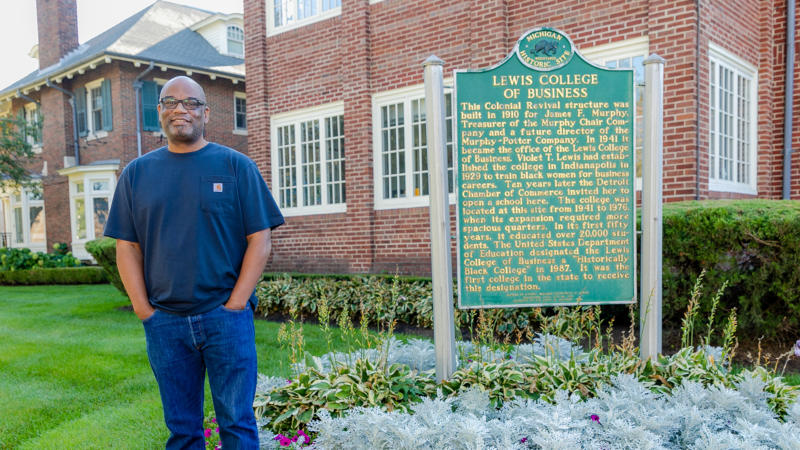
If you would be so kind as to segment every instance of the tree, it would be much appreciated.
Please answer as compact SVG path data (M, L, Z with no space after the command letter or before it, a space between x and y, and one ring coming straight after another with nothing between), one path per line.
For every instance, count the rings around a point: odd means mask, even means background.
M35 155L28 136L35 137L41 133L41 121L34 124L28 124L23 117L13 118L0 118L0 180L12 185L27 187L32 187L33 183L27 165L32 162Z

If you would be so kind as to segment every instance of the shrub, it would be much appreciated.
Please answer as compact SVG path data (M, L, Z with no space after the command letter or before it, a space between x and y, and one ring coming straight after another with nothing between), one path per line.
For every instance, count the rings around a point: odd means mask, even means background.
M800 217L800 201L738 200L671 203L664 205L663 220L663 317L666 322L678 324L689 299L683 295L690 291L694 281L704 269L706 293L716 292L724 283L728 284L717 305L723 313L716 315L721 322L733 307L738 311L740 336L750 338L765 336L771 338L796 334L800 329L800 281ZM700 314L707 316L711 313L713 296L708 295L699 302Z
M40 285L63 284L100 284L108 282L105 272L102 268L93 266L86 266L84 267L58 268L35 269L8 271L0 271L0 285Z
M27 248L0 248L0 272L31 269L46 268L69 267L76 267L81 265L80 261L69 252L46 253L38 252L33 252Z
M105 271L107 278L111 283L115 287L127 297L127 293L121 280L116 263L116 240L107 237L93 240L86 243L85 248L94 258L97 262Z

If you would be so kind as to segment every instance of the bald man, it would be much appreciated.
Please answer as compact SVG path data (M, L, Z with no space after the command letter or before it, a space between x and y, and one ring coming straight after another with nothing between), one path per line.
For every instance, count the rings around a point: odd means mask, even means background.
M204 381L207 373L224 449L258 449L258 433L252 407L257 377L253 314L257 302L254 291L271 249L270 232L285 221L256 166L246 155L206 140L204 131L210 117L210 108L202 87L192 79L183 76L171 79L162 88L158 108L161 126L168 144L136 159L124 169L117 186L104 234L116 239L118 269L134 310L144 326L149 361L159 387L166 424L171 434L166 449L205 449L203 422Z

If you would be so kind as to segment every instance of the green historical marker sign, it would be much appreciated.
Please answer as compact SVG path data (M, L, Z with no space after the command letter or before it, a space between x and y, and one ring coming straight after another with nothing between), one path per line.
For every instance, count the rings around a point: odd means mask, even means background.
M556 29L542 28L524 33L511 55L492 69L455 71L458 218L459 302L460 308L505 307L635 302L635 195L633 70L627 69L607 69L588 62L577 52L569 38Z

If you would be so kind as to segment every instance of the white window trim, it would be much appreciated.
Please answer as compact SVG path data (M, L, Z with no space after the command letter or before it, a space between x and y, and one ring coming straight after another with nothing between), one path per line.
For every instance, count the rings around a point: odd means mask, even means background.
M92 92L91 94L92 89L101 88L104 78L100 78L86 84L84 87L86 91L86 114L87 136L84 138L88 141L107 137L108 133L106 130L97 130L94 121L92 107L93 101Z
M649 50L649 38L646 36L639 37L617 42L596 46L580 51L581 56L590 61L597 66L605 68L605 61L641 56L647 58ZM635 190L642 191L642 173L635 173ZM637 140L637 126L633 126L634 138L633 136L634 147ZM634 163L634 172L637 166Z
M36 252L47 252L46 233L46 219L45 222L45 242L31 242L30 231L30 207L42 207L46 217L46 212L43 199L37 200L31 200L28 195L28 190L23 188L4 191L2 197L3 211L3 222L5 225L3 231L10 233L9 247L14 248L26 248ZM19 243L15 241L15 221L13 216L15 208L20 207L22 211L22 230L23 242ZM14 198L15 195L21 195L19 204ZM41 183L38 189L42 189Z
M237 125L236 115L237 115L236 103L236 99L239 98L247 101L246 93L238 91L234 91L233 106L233 134L247 136L247 128L238 128Z
M716 64L733 70L736 76L740 75L750 80L750 92L748 93L750 102L750 119L749 130L750 142L748 184L716 179L713 173L709 173L709 191L757 195L758 135L757 127L758 123L758 71L756 67L749 64L736 55L713 43L709 43L709 53L708 62L710 67L712 59ZM709 99L709 120L715 120L712 113L712 106ZM735 119L738 106L735 100L733 104L734 109L733 114ZM711 127L709 122L709 141L714 138L711 134ZM712 83L709 78L709 90ZM713 157L709 153L709 158Z
M372 114L373 132L373 179L374 209L379 210L422 207L430 206L429 195L412 196L403 198L384 199L382 193L383 182L382 177L382 141L381 118L381 107L389 104L402 103L409 108L406 113L410 112L410 104L413 99L425 98L424 85L416 85L384 92L373 95L372 100L373 110ZM404 114L404 128L406 147L405 155L406 159L406 184L408 193L413 189L413 153L410 149L412 139L411 114ZM449 204L456 204L455 192L449 194L448 199ZM454 81L451 77L443 80L444 86L452 86ZM454 160L454 184L457 177L457 165ZM455 117L452 124L455 128ZM452 110L455 116L455 106ZM445 91L450 94L450 89ZM455 191L458 186L453 186ZM455 141L455 130L453 134Z
M41 108L36 103L30 102L23 105L26 112L26 121L30 126L30 122L27 121L28 115L34 113L39 108L39 120L41 120ZM41 154L43 145L42 141L38 144L33 142L33 138L30 136L28 136L28 141L32 147L32 151L37 154Z
M317 22L341 15L341 6L324 11L322 11L321 4L321 0L317 0L319 13L313 16L298 20L286 25L276 26L274 24L274 0L264 0L266 4L266 20L267 36L270 37L290 30L295 29Z
M321 155L325 154L324 118L333 116L344 115L344 104L341 100L333 103L274 115L270 120L271 134L271 162L273 186L272 191L279 203L280 187L278 144L278 131L279 127L295 124L295 133L299 133L299 123L315 119L320 120L320 127ZM347 209L346 203L306 206L299 206L292 208L280 206L281 212L285 217L320 214L344 213ZM300 184L302 178L298 175L298 205L302 205L302 188ZM322 168L323 180L327 173L327 160L323 160ZM323 182L323 202L327 202L327 184ZM299 153L296 160L299 171L301 159ZM299 139L295 139L296 145L299 146ZM345 147L345 162L347 159L347 153Z
M93 205L92 199L96 197L107 197L109 201L108 206L110 212L117 180L116 174L119 164L103 164L94 166L77 166L60 170L59 174L68 176L69 182L69 199L72 253L76 258L84 260L92 260L92 256L85 248L85 243L101 236L95 236L92 217ZM74 200L80 197L84 199L86 227L86 238L80 240L77 236L77 219ZM92 191L90 182L94 180L101 180L110 182L108 190L97 192ZM76 187L76 182L83 182L85 192L77 193Z

